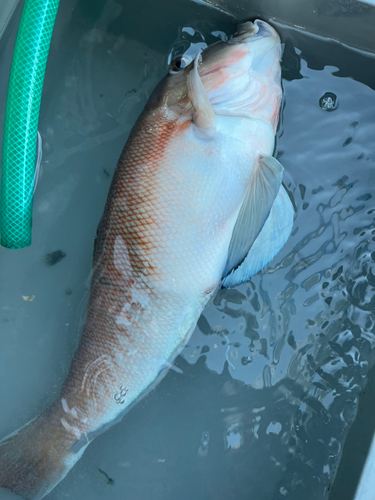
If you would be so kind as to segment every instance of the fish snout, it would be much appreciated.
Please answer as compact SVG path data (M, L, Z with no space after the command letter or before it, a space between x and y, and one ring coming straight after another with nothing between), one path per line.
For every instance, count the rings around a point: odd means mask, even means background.
M228 42L228 43L232 45L247 42L254 42L260 39L267 38L273 38L277 41L279 41L279 36L273 27L267 23L258 19L253 22L249 21L238 25L237 30L233 36Z

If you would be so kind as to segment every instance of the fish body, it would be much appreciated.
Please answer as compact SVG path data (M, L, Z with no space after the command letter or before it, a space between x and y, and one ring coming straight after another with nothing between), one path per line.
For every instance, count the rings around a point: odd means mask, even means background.
M229 43L220 42L207 49L182 71L168 75L157 87L133 129L119 161L99 228L94 252L93 273L87 316L82 337L60 395L53 405L34 421L0 443L0 487L7 488L27 499L42 499L68 472L94 437L118 420L163 374L190 336L206 303L219 286L232 286L247 279L266 265L285 242L291 230L293 211L289 199L281 185L282 167L271 157L282 93L280 82L280 40L273 28L261 21L243 25Z

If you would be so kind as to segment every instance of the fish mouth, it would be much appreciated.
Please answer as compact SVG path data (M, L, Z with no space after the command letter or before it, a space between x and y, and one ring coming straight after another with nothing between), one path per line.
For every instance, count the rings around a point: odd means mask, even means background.
M228 42L229 45L233 45L242 43L255 41L260 38L271 37L279 40L279 36L275 30L267 23L258 19L253 22L249 21L244 23L239 24L236 31L233 36Z

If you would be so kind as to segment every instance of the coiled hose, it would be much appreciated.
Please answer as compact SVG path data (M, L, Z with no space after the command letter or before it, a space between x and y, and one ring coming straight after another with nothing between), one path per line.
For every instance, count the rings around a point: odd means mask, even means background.
M1 183L1 211L0 215L1 245L7 248L17 249L31 245L32 207L34 184L38 125L40 106L46 66L50 44L60 0L25 0L13 57L8 89L3 142L2 176Z

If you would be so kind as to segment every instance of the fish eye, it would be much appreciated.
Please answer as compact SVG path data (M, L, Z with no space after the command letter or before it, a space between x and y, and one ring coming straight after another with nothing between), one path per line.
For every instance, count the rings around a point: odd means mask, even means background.
M171 74L175 74L181 71L187 67L192 61L192 60L189 56L183 55L182 56L176 57L170 64L169 69L169 73Z

